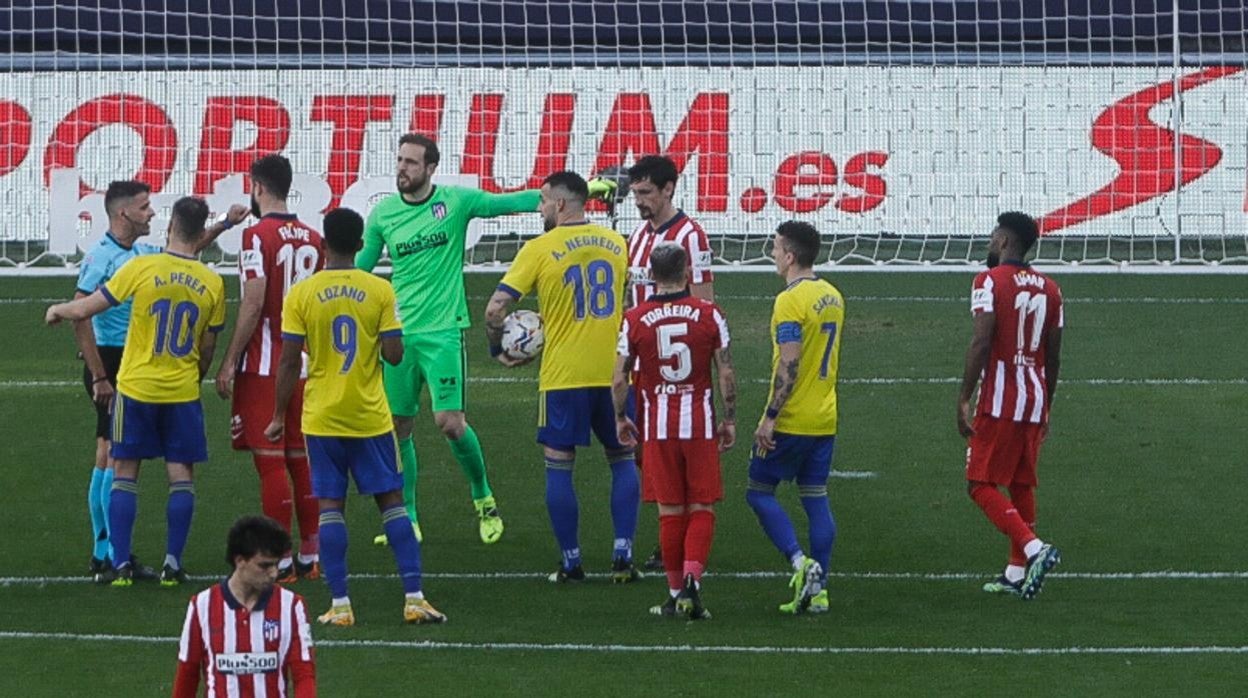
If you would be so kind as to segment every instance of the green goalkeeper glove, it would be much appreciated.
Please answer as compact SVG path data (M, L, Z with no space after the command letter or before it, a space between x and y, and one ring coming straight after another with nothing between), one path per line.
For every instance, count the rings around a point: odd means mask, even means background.
M613 198L618 186L616 182L600 177L595 177L588 182L588 191L590 199L600 199L604 201L609 201Z

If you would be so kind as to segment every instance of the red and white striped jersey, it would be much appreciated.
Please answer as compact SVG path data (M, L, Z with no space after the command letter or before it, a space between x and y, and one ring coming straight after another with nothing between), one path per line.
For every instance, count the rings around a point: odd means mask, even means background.
M315 664L310 627L304 600L295 593L276 585L250 610L239 604L224 581L193 596L188 608L179 645L179 670L174 689L174 697L196 695L198 678L204 677L208 698L280 698L288 695L287 681L293 682L296 696L315 695Z
M643 441L671 439L715 439L712 381L712 366L715 352L728 346L730 338L727 324L720 310L714 303L693 297L687 290L679 294L655 295L625 313L617 351L619 355L635 357L637 369L633 376L642 424L638 425Z
M271 214L263 216L258 223L244 230L239 257L240 285L251 279L265 278L265 292L260 318L240 360L239 372L269 376L274 374L281 347L281 312L283 301L291 286L323 268L320 234L298 220L294 214Z
M654 284L649 278L650 252L655 244L666 242L674 242L684 247L688 257L691 274L691 283L696 284L711 282L714 278L711 270L712 256L706 232L682 211L678 210L676 216L657 228L652 227L650 221L643 221L628 238L629 283L632 308L637 306L653 292Z
M988 363L984 369L976 414L1020 422L1037 424L1047 422L1047 400L1045 379L1047 340L1051 329L1063 327L1064 315L1061 292L1056 282L1026 265L1003 262L996 267L980 273L974 280L971 298L972 314L994 313L995 329Z

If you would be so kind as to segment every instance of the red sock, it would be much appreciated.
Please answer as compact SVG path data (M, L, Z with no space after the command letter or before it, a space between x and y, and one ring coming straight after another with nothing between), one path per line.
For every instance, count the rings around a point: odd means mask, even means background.
M685 555L684 544L688 519L685 515L659 515L659 530L660 544L664 566L670 589L680 589L682 585L682 563Z
M306 455L288 456L284 460L293 485L294 499L294 507L299 523L299 530L301 542L300 552L305 555L317 553L317 538L319 527L319 503L312 490L309 464Z
M973 483L970 493L971 497L995 526L1003 533L1009 537L1013 545L1021 549L1036 536L1010 501L994 485L986 483Z
M701 577L708 559L714 533L715 523L715 515L712 510L692 510L688 515L688 523L684 543L685 557L683 569L683 574L692 574L695 580L700 582Z
M1034 536L1036 517L1036 504L1034 488L1028 485L1013 483L1008 488L1011 500L1019 515L1032 531ZM1011 543L1011 549L1009 565L1025 566L1027 560L1022 548L1016 544Z
M253 460L260 479L260 491L263 511L265 515L277 521L288 533L291 527L292 507L291 491L286 471L285 457L278 455L253 454Z

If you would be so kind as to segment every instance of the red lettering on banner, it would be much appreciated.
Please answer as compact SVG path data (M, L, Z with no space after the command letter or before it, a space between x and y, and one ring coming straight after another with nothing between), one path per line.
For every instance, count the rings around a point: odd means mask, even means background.
M834 197L837 180L837 166L832 157L818 151L802 151L783 160L777 168L774 180L774 197L777 204L785 210L796 213L808 213L820 210ZM800 196L795 193L796 187L815 187L814 192L807 196Z
M413 103L411 120L409 128L410 132L424 135L436 141L439 136L445 101L445 96L441 94L423 94L415 96Z
M16 102L0 99L0 177L9 174L20 166L25 159L29 151L32 129L32 120L28 111L21 105Z
M478 175L482 190L493 192L516 191L538 188L548 175L566 168L576 97L570 93L556 93L547 95L544 106L534 165L527 180L522 185L505 188L494 179L494 163L504 94L476 94L472 98L461 169L461 174Z
M661 153L671 159L680 173L694 154L699 155L697 185L697 210L704 212L722 212L727 210L728 198L729 98L726 92L709 92L696 95L687 112L665 149L660 151L653 112L648 93L623 93L618 95L607 123L594 167L594 172L625 164L630 153L639 156Z
M874 209L883 202L887 194L887 184L881 175L868 172L868 168L882 168L887 162L888 154L880 151L869 151L853 155L846 163L842 181L847 186L862 190L865 194L853 196L844 196L836 201L834 205L837 209L850 213L862 213Z
M314 99L310 119L314 122L331 122L334 126L326 180L333 194L328 208L335 208L346 189L358 180L360 163L366 127L369 122L387 122L391 120L393 103L393 97L389 95L335 95L331 96L318 96Z
M210 193L218 180L234 174L247 174L252 163L261 156L282 152L290 137L290 116L278 100L256 96L221 96L208 98L205 110L198 162L193 187L194 194L201 196ZM257 131L255 141L243 148L235 148L232 141L235 124L241 121L253 123ZM250 190L248 183L243 190Z
M171 175L177 157L177 132L167 114L156 104L138 95L120 93L101 96L88 101L70 112L57 126L50 137L44 156L44 186L49 185L52 169L75 168L78 146L90 135L101 128L111 125L123 125L136 131L142 139L143 156L140 170L132 177L149 185L155 191L161 191ZM92 190L80 180L80 196L88 193Z

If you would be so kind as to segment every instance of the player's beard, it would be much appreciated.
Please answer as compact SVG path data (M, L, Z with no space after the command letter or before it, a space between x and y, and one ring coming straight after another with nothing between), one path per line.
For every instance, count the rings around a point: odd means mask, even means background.
M986 264L989 269L994 268L1000 264L1000 256L998 252L989 249L987 256Z
M402 175L396 175L396 189L403 194L415 194L424 185L424 181L417 182L414 178L408 178Z
M250 201L250 210L253 216L257 219L261 218L261 210L258 201L253 194Z
M558 226L557 217L553 215L548 216L543 214L543 223L545 231L549 231Z
M646 206L638 205L637 208L639 216L641 219L649 221L653 219L654 212L652 208Z

